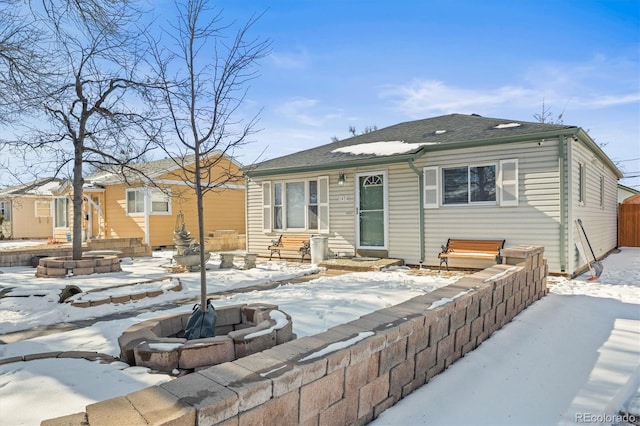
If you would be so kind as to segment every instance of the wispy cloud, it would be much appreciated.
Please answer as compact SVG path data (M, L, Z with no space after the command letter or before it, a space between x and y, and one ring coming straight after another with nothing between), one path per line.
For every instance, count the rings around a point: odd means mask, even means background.
M269 59L276 68L283 69L298 70L307 68L311 61L309 54L305 49L301 49L295 52L273 52L269 55Z
M609 60L598 55L592 60L584 63L544 64L536 64L514 83L490 88L475 88L452 85L440 80L416 79L407 84L389 85L382 88L379 93L380 98L393 100L401 112L411 117L421 117L458 112L468 113L508 108L530 108L538 106L544 98L548 104L559 105L570 105L570 109L596 109L636 103L640 102L640 91L638 85L638 63L627 59Z
M295 98L285 102L277 108L277 112L292 122L313 127L322 127L328 122L334 119L342 116L339 110L323 108L318 100L306 98Z

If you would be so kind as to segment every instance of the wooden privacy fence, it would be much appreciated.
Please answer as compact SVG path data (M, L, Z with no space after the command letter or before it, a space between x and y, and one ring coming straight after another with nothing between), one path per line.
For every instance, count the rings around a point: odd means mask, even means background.
M640 247L640 204L619 204L618 219L618 246L623 247Z

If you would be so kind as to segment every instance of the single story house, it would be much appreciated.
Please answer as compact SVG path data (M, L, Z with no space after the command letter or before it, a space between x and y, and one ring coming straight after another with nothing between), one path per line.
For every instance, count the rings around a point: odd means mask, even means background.
M581 127L482 117L478 115L452 114L399 124L260 163L247 170L247 250L267 256L270 242L282 234L326 236L332 254L399 258L412 265L439 266L438 253L449 238L470 239L505 239L507 245L543 245L551 273L572 275L587 265L579 255L576 219L581 219L597 257L602 257L616 247L617 182L623 175L610 159ZM450 259L451 267L482 267L484 260Z
M53 199L52 190L58 187L60 180L52 178L44 178L28 183L7 188L0 190L0 214L3 219L0 225L0 232L3 238L10 239L46 239L52 237L54 228L53 217Z
M193 170L195 163L193 155L178 160L164 159L139 164L135 166L143 175L128 175L126 180L122 173L114 171L99 171L86 177L83 189L83 211L82 230L83 240L109 238L142 238L143 242L153 247L174 246L174 233L180 212L183 217L186 228L194 239L199 240L197 218L197 202L194 187L184 180L185 170ZM220 158L209 162L213 166L204 168L202 182L208 189L203 198L205 233L215 230L234 230L241 234L245 233L245 187L240 164L220 153L216 153ZM72 183L66 180L54 194L54 218L56 225L53 235L57 241L66 241L72 225Z
M620 184L618 184L618 203L622 203L627 199L631 197L640 193L640 191L637 190L633 188Z

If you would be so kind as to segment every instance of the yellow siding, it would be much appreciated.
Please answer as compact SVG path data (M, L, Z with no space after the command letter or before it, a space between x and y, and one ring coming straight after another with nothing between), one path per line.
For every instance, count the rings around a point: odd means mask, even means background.
M12 231L11 238L17 239L24 238L30 238L45 239L53 236L53 218L50 214L46 216L40 217L36 217L36 200L51 203L51 198L20 197L12 200L12 208L11 227Z
M173 234L178 213L182 211L187 229L193 237L199 240L197 217L197 203L194 190L179 182L174 175L166 174L157 178L159 182L175 181L176 184L162 184L157 186L171 189L171 214L150 214L150 245L153 247L173 245ZM243 189L216 188L205 193L203 200L205 238L210 231L226 229L234 230L241 234L245 233L245 192L241 182L237 186ZM144 215L126 215L126 188L136 188L136 185L110 185L106 188L104 205L105 217L105 233L107 238L144 237L145 228Z

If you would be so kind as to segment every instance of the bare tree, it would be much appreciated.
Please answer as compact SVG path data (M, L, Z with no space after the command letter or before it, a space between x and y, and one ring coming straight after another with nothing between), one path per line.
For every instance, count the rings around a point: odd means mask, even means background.
M38 97L39 82L46 70L45 63L45 56L41 48L43 37L36 27L36 23L29 17L28 11L24 10L20 1L14 0L0 0L0 53L0 124L7 124L18 118L27 110L35 105L35 101Z
M235 149L250 143L249 137L256 131L257 115L247 119L240 118L239 109L245 99L248 83L257 77L257 62L269 53L270 45L269 41L249 37L249 32L258 18L254 16L231 36L226 38L225 32L232 32L232 25L224 25L221 11L210 6L208 0L189 0L185 2L175 2L177 19L163 35L173 41L173 46L155 49L153 66L160 89L159 94L167 132L161 147L180 169L180 179L196 192L197 206L199 245L200 250L201 308L206 311L206 275L205 264L203 195L210 191L221 190L227 183L239 181L242 177L237 171L223 167L225 156L233 157ZM158 41L153 46L163 46ZM187 165L185 158L192 159ZM222 173L213 172L222 169Z
M116 167L129 170L153 145L157 132L153 121L147 119L150 115L143 109L142 93L147 88L137 71L146 52L142 43L144 30L137 27L139 11L130 7L128 0L114 0L109 2L87 1L43 0L42 5L33 3L30 9L33 19L47 47L45 51L47 62L38 87L40 111L35 124L27 123L16 137L2 143L15 152L22 152L27 164L34 158L46 158L41 167L54 176L71 175L73 190L73 259L79 259L82 255L83 166L87 164L101 168Z
M540 123L557 124L563 124L563 120L564 110L554 119L553 114L550 107L545 106L545 102L544 98L542 102L541 113L534 113L533 116L536 121Z

